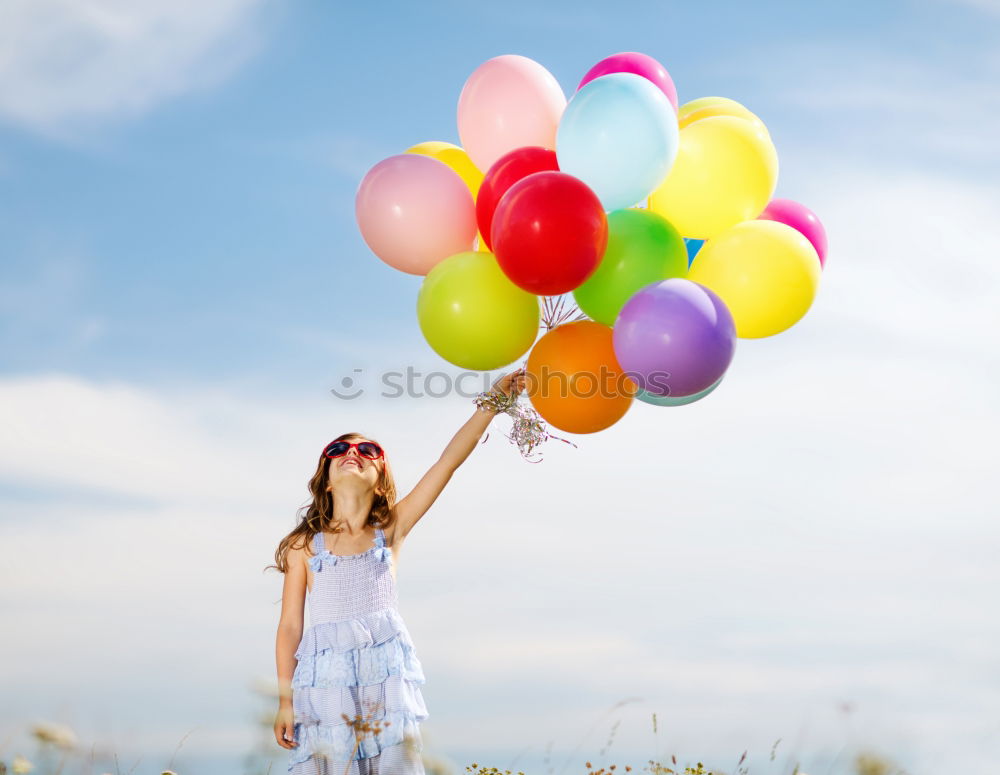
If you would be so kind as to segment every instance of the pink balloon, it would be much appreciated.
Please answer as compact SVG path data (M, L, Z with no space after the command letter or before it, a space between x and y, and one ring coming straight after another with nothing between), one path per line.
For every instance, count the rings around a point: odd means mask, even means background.
M452 255L472 249L477 227L474 202L468 187L452 169L438 160L418 154L399 154L378 163L366 174L359 187L355 203L356 218L364 240L377 256L392 267L411 274L425 275L439 262Z
M526 146L538 146L554 150L558 124L566 105L566 98L554 76L534 60L518 55L502 55L489 60L478 67L466 81L459 98L457 114L458 130L461 144L479 170L487 170L502 156L513 149Z
M622 72L635 74L643 77L651 81L664 92L676 113L678 109L678 99L676 90L673 80L665 68L655 59L647 55L636 52L623 52L608 57L600 61L589 70L581 81L577 89L581 88L587 83L603 75Z
M820 220L812 211L803 205L792 200L776 198L770 202L758 218L780 222L790 226L798 231L807 238L816 250L821 264L821 268L825 267L825 260L827 249L827 239L825 230Z

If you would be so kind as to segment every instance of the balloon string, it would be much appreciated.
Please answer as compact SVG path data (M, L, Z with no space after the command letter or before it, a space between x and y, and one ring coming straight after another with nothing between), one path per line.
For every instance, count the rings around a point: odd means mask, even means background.
M586 320L587 316L574 304L570 304L570 309L564 309L566 302L566 296L543 296L543 306L542 323L548 331L568 321Z

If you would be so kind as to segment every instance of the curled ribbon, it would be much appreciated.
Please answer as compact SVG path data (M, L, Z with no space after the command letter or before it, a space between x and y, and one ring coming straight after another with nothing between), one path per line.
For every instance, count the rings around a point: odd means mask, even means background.
M534 452L536 447L549 439L555 439L576 447L574 442L549 433L546 424L535 409L519 402L519 394L514 392L507 394L496 388L492 390L480 393L473 401L478 408L509 415L512 419L512 428L507 437L510 442L516 445L523 459L528 462L535 463L541 462L541 453L538 451L539 459L531 460L529 456ZM489 437L488 432L482 443Z

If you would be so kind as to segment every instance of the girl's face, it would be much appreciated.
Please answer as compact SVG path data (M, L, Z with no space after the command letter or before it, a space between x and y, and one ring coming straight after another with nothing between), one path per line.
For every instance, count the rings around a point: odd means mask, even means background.
M328 466L328 476L331 488L343 485L347 486L374 489L380 478L383 462L382 458L374 460L361 456L356 447L351 447L345 455L330 459ZM351 438L346 440L355 443L368 440L363 438Z

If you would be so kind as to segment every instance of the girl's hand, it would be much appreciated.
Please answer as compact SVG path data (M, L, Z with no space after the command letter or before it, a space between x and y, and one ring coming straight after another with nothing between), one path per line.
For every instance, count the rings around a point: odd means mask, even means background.
M279 708L274 725L274 731L276 739L279 745L287 749L293 749L298 746L294 739L294 713L291 707L283 706Z
M498 378L493 384L493 389L498 389L509 396L512 392L519 394L525 388L526 372L526 368L523 367Z

